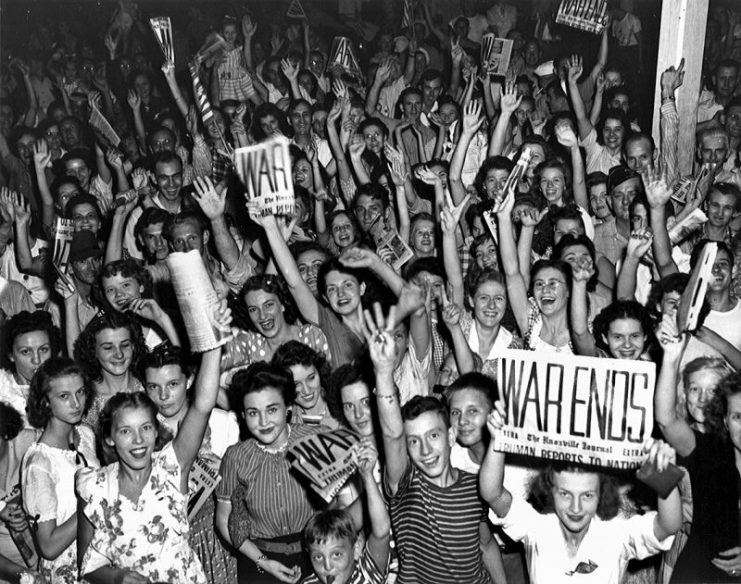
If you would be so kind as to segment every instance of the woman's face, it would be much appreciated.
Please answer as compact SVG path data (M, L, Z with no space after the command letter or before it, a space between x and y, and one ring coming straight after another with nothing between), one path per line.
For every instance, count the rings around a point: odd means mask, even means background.
M481 391L472 389L462 389L453 392L450 398L449 405L451 426L456 429L458 443L465 447L469 447L484 440L484 431L487 416L490 410L489 404Z
M344 249L354 243L357 237L357 234L354 226L350 218L344 214L339 214L333 218L331 225L331 232L334 243L341 249Z
M112 419L111 435L105 439L109 445L113 446L121 463L129 468L136 470L144 470L150 465L157 438L157 424L148 408L140 407L124 407L115 412Z
M220 140L222 136L225 136L226 130L226 122L223 115L220 111L213 111L213 117L206 127L208 135L212 140Z
M411 235L411 246L418 255L425 256L433 255L435 250L435 227L433 221L423 219L415 222Z
M42 364L53 356L51 344L47 331L38 331L31 331L17 335L13 341L11 353L8 358L14 365L16 374L20 383L25 385L29 384L36 371Z
M552 494L554 503L554 511L564 529L571 534L580 534L586 532L592 519L596 515L599 504L600 486L600 476L596 473L564 471L554 473L553 478Z
M566 278L560 270L552 267L545 267L537 272L534 276L533 281L533 295L537 305L543 315L552 315L562 310L566 310L569 297Z
M146 368L145 373L145 387L148 395L156 405L159 413L166 418L175 418L185 409L187 402L188 379L180 366L175 364L170 364L162 367Z
M366 384L361 380L341 388L340 393L341 402L344 416L350 428L362 437L372 436L374 432L371 404L371 397L370 392Z
M717 389L718 384L724 376L721 371L714 369L701 369L692 373L688 377L688 383L685 389L685 393L687 409L691 419L696 422L701 424L705 422L704 408L712 399Z
M309 287L314 295L318 294L317 279L319 270L327 258L326 254L316 249L310 249L298 255L296 261L300 276Z
M356 312L361 304L361 298L365 288L365 284L360 284L355 276L334 270L327 273L325 282L326 298L332 310L337 314L341 316L347 316Z
M644 205L640 204L636 204L633 209L633 211L630 216L631 224L633 230L638 230L643 229L649 226L648 211Z
M272 114L268 114L263 117L259 119L259 124L262 131L266 136L270 136L275 133L280 131L280 127L279 122L276 117Z
M84 383L82 377L76 373L72 375L66 375L49 381L49 390L47 396L51 413L53 417L67 424L75 425L81 421L84 411L86 403L86 393Z
M498 270L497 248L493 240L487 239L475 249L474 256L477 266L481 269L486 269L490 268Z
M234 46L237 39L237 28L236 24L228 23L223 28L223 38L230 46Z
M299 159L293 166L293 180L294 184L298 185L311 190L313 187L313 173L311 164L306 159Z
M506 183L509 173L506 169L491 169L486 173L486 177L484 182L484 186L488 199L494 199L499 198Z
M145 288L133 277L126 277L119 273L102 278L102 285L105 297L108 302L113 308L119 312L124 312L132 300L141 298Z
M88 230L97 235L101 222L97 211L92 204L86 203L79 203L74 206L71 215L75 232L83 230Z
M133 360L134 348L130 332L128 328L107 328L100 331L96 334L95 345L95 355L104 372L116 376L121 376L127 373Z
M363 129L362 133L367 149L377 155L383 150L385 143L385 136L382 130L377 125L368 125Z
M488 328L493 328L499 326L506 310L507 304L506 290L502 284L492 280L488 280L479 285L471 299L475 320L481 325Z
M613 358L635 360L639 358L643 352L646 340L646 335L643 330L640 321L632 318L620 318L613 321L609 324L607 335L605 337L605 341L608 346L609 352Z
M277 295L273 293L262 290L254 290L247 293L245 298L249 317L258 332L267 338L272 338L279 334L285 325L284 311L284 307Z
M72 158L65 162L64 165L65 174L76 178L81 186L84 190L88 190L91 177L91 172L87 164L84 160L77 158ZM66 128L66 124L63 128Z
M550 205L559 205L563 203L563 196L565 185L565 178L561 169L557 168L544 168L540 175L540 189L542 194Z
M289 410L280 391L275 388L267 387L261 390L247 394L243 400L243 414L247 428L251 435L263 445L276 447L282 445L287 438L288 432L288 425L287 421Z
M613 119L607 119L602 132L604 143L607 148L612 151L619 151L622 147L623 142L625 135L625 129L621 120Z
M515 115L517 119L517 123L520 128L528 121L529 116L532 112L534 108L532 103L528 101L523 101L520 105L515 111Z
M290 370L293 376L296 389L296 394L295 403L304 410L307 411L316 406L321 397L322 390L321 385L321 381L319 373L314 365L305 366L300 364L290 366Z

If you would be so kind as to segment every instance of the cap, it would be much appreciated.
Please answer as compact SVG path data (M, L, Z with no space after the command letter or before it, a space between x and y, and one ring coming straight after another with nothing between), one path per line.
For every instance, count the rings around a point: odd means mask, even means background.
M98 257L103 255L103 251L100 247L94 233L89 230L82 230L74 233L70 246L69 257L69 262L80 261L93 257Z
M611 168L608 174L607 185L607 190L608 194L612 192L613 189L626 181L635 178L639 178L640 176L637 172L623 165L619 165Z

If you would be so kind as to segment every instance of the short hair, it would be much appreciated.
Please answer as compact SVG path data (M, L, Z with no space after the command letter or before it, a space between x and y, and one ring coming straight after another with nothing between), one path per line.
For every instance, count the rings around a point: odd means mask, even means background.
M389 130L385 123L379 118L375 117L368 117L363 120L358 126L357 131L358 134L362 135L365 130L366 129L371 126L375 126L379 128L379 129L386 139L389 134Z
M722 68L735 68L738 72L741 68L739 62L731 58L725 58L720 60L716 66L713 72L715 74Z
M542 259L537 261L532 265L530 273L531 273L530 284L528 292L529 296L533 296L535 276L541 271L545 269L554 269L560 272L565 277L567 288L570 291L572 287L572 270L570 264L559 259L553 257L549 259Z
M94 382L100 381L103 377L102 372L102 367L96 355L97 334L104 330L122 328L128 330L132 345L132 361L130 367L131 373L136 375L141 357L146 353L146 344L142 332L141 326L128 315L117 312L104 312L93 318L83 330L75 342L74 347L74 358L80 365L88 378Z
M575 236L570 233L566 233L562 238L553 248L552 257L560 259L565 249L573 246L580 245L584 246L587 250L592 260L595 272L587 283L587 290L591 292L596 289L599 278L599 271L596 260L596 252L594 244L588 236L584 235Z
M574 203L568 203L560 207L552 206L549 211L550 219L554 229L557 221L564 220L572 220L577 221L581 224L582 228L585 228L582 214L579 207Z
M615 86L611 87L605 91L605 94L603 100L605 104L609 104L610 101L619 95L624 95L630 99L632 103L632 96L631 92L626 85L622 84Z
M388 190L383 185L376 183L368 183L358 187L357 189L351 205L351 209L355 209L358 201L361 196L367 196L380 202L384 210L388 208L390 204L390 196Z
M697 138L698 146L707 138L714 138L719 137L723 138L728 146L730 147L730 136L725 128L719 127L710 127L699 131Z
M404 269L404 279L410 281L423 272L427 272L433 275L445 278L444 271L440 258L434 257L421 257L413 260L406 265Z
M50 390L50 382L64 376L77 375L82 379L85 392L85 400L84 411L87 411L93 396L89 380L82 366L71 359L64 357L53 357L42 364L38 369L31 380L27 405L27 415L29 424L36 428L45 428L52 416L48 395Z
M299 256L309 251L315 251L323 254L326 259L330 257L328 250L316 241L311 240L309 241L298 241L293 243L289 246L292 256L298 261ZM346 213L351 217L349 211L343 210L342 212Z
M240 413L244 411L244 399L247 395L271 388L278 390L286 406L293 405L295 398L295 386L291 373L278 366L267 362L262 361L253 363L245 369L240 370L234 375L228 390L230 398L231 409Z
M708 192L706 199L706 204L712 193L716 191L722 195L734 197L734 211L737 212L741 211L741 189L733 183L725 182L717 182L712 184Z
M292 298L288 292L285 281L280 275L266 274L258 274L250 277L245 283L240 293L242 300L246 306L247 296L250 292L259 291L263 291L275 295L283 306L284 310L284 317L285 321L291 324L295 322L297 318L297 312Z
M598 144L604 145L603 135L603 131L606 124L607 120L611 119L620 121L625 133L624 134L623 144L629 138L632 132L630 121L622 110L618 109L606 109L602 114L596 127Z
M174 152L168 151L162 151L154 154L151 159L152 163L152 169L156 171L156 166L159 164L169 164L175 162L180 166L181 170L183 166L182 161L178 155Z
M423 98L422 92L418 87L411 86L404 89L401 93L398 99L399 103L403 103L405 98L410 95L416 95L421 98Z
M481 165L474 179L474 185L479 197L486 198L486 193L484 185L486 180L487 174L492 170L503 170L510 173L514 167L514 162L508 158L503 156L495 156L485 159Z
M609 348L607 344L603 339L608 334L610 325L615 321L621 319L630 319L638 321L647 340L645 349L651 342L654 338L653 325L649 312L643 305L634 300L617 300L605 307L595 318L593 322L593 328L596 345L609 353Z
M324 397L326 382L329 376L331 369L326 357L323 353L316 351L304 343L295 340L291 340L283 344L278 348L273 356L271 363L286 371L290 371L290 367L298 365L306 367L314 367L319 374L322 391L322 397Z
M17 337L24 334L37 331L46 333L49 339L52 356L56 356L59 352L61 348L61 337L59 329L54 324L50 313L44 310L37 310L32 312L26 311L22 311L9 318L4 325L4 329L5 349L6 355L10 355L13 349L13 345Z
M690 259L690 266L693 270L701 256L706 244L713 243L717 244L717 251L719 252L723 251L727 254L733 264L734 258L734 254L730 247L724 241L716 241L712 242L707 239L703 239L695 244Z
M155 444L155 450L159 451L172 437L168 431L159 421L157 415L158 411L156 405L146 393L142 391L137 391L132 393L120 392L111 397L102 409L100 416L100 430L99 437L105 445L104 438L111 436L114 416L120 411L127 408L138 409L145 409L149 414L155 426L157 433L157 438ZM104 452L112 453L110 447L103 447Z
M169 366L178 366L187 378L191 372L186 353L180 347L172 345L167 341L150 350L144 352L140 359L139 366L143 379L147 369L158 369Z
M321 544L330 539L348 539L353 545L357 538L357 534L352 517L347 509L328 508L317 512L308 522L303 531L303 537L305 546L309 546L315 544Z
M169 213L166 221L163 227L163 234L168 241L172 244L172 236L173 230L178 226L190 222L194 223L198 228L202 234L209 230L209 225L207 220L200 210L191 209L180 212L174 215Z
M97 199L94 196L84 192L80 192L69 199L65 209L65 215L67 219L72 219L72 216L74 208L80 205L86 204L91 205L101 222L103 217L99 207Z
M163 125L160 125L150 130L146 138L147 146L151 152L153 145L154 134L157 132L161 132L163 131L169 134L172 140L173 149L175 148L176 138L177 138L174 132L169 128Z
M74 148L64 154L60 161L62 168L66 170L66 163L72 160L83 160L83 161L91 172L92 173L94 168L94 164L89 151L84 148ZM66 118L60 122L60 125L68 119Z
M495 282L500 284L506 288L506 283L502 273L493 268L484 268L476 273L476 275L468 280L468 294L470 297L474 297L479 288L486 282Z
M361 363L347 363L339 367L332 372L328 380L326 396L327 405L331 415L342 423L347 426L344 410L342 403L341 393L343 388L356 383L361 382L366 385L368 389L371 406L373 409L375 402L372 395L375 382L373 370L366 361Z
M433 68L427 68L421 75L419 79L419 84L421 85L425 82L433 81L437 79L443 80L442 72L440 70Z
M103 301L104 305L108 305L105 296L103 286L103 280L112 276L119 275L125 278L134 278L143 289L142 297L151 298L153 294L153 281L150 272L147 270L134 259L128 259L116 260L107 264L102 268L99 280L98 289L98 293Z
M401 407L401 413L403 421L410 421L415 419L425 413L430 412L438 414L444 421L445 427L449 428L449 413L445 403L432 396L418 396L413 397L405 404Z
M554 485L554 474L563 472L592 473L598 475L600 485L599 500L596 515L604 521L616 518L620 508L620 498L615 478L604 473L602 468L563 462L554 462L541 472L531 484L530 488L533 505L540 513L548 513L554 511L553 489Z
M607 185L607 180L608 178L606 174L600 171L590 173L586 175L586 183L587 189L598 185L603 184Z
M152 225L159 223L165 224L171 216L170 213L158 207L149 207L144 209L134 228L134 233L137 240L143 237L143 233L146 228Z
M291 101L289 105L288 111L289 115L298 107L302 105L307 106L312 114L314 109L311 103L305 99L299 98Z
M450 401L453 394L466 389L477 391L484 395L490 407L493 407L494 402L499 399L499 394L496 382L491 376L478 372L473 371L462 375L449 386L446 391L447 406L450 407Z

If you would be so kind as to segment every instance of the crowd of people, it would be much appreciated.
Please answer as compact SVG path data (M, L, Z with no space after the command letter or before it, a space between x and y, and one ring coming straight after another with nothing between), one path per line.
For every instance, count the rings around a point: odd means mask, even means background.
M679 100L696 100L683 92L683 61L660 73L660 134L652 136L635 102L651 59L631 1L610 2L601 33L581 33L598 51L580 55L559 43L558 2L490 3L479 13L469 0L450 22L433 0L414 1L394 31L367 21L336 35L313 17L310 0L261 15L227 7L211 32L189 12L187 26L172 13L174 61L164 57L150 27L147 5L119 0L105 29L40 20L23 47L5 47L0 88L0 331L4 365L0 376L0 583L243 583L400 584L684 583L741 582L740 500L741 420L741 10L711 5L697 113L696 156L691 168L678 164ZM636 480L635 473L503 453L495 437L509 421L495 380L502 349L656 363L655 434L643 444L644 461L660 474L679 467L682 480L658 495ZM226 345L193 353L167 259L178 251L199 255L219 301L213 320L231 335ZM233 152L280 136L289 141L295 212L275 215L246 197ZM355 472L329 504L294 470L288 451L304 437L339 429L352 431ZM716 250L697 327L683 327L690 276L711 243ZM194 472L200 464L220 469L218 486L193 514ZM513 41L506 74L481 56L486 33ZM72 228L66 269L57 256L61 230ZM194 96L194 78L205 93Z

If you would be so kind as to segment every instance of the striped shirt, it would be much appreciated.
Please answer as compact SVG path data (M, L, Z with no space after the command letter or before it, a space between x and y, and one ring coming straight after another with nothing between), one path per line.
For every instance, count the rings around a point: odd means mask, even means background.
M478 476L458 470L458 480L451 487L441 488L430 483L410 462L401 480L396 494L388 497L393 530L395 535L400 565L398 584L489 584L491 580L483 565L480 547L480 524L486 521L486 507L478 493Z
M247 538L269 539L301 532L316 510L309 500L307 491L296 479L285 453L270 453L261 449L254 437L243 442L230 446L225 453L221 466L222 480L217 487L217 500L232 503L232 514L240 517L240 536L233 542L237 548ZM324 430L324 426L292 425L289 447L302 437Z

